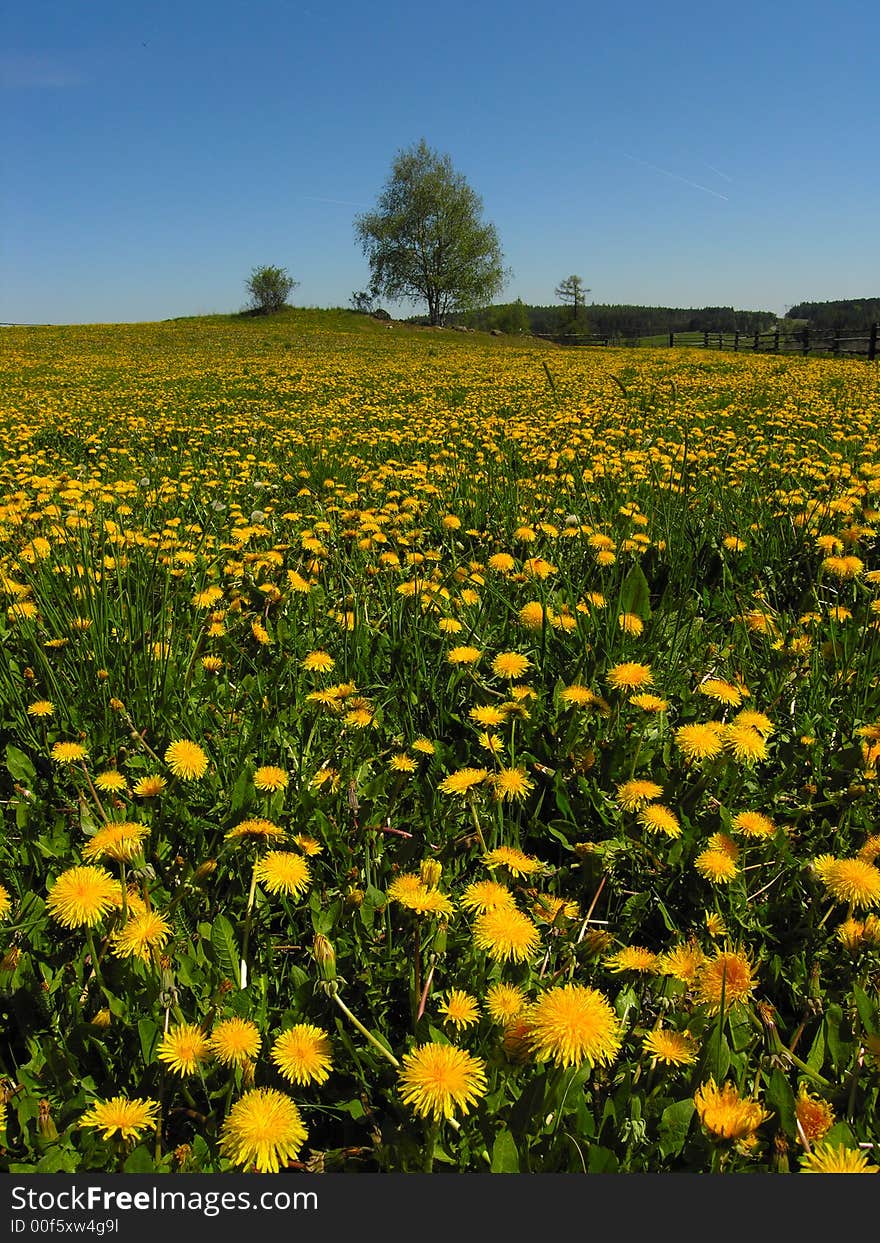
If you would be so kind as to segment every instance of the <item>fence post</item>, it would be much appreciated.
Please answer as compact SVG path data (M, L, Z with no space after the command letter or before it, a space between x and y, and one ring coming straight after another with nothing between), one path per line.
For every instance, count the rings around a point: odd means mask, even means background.
M779 352L779 347L780 333L777 327L774 334L774 352L777 353Z
M760 333L756 330L754 334L753 351L757 352L759 348L759 339Z
M670 331L669 336L669 347L672 348L674 347L674 338L675 334L674 331Z
M876 359L877 355L878 329L878 323L874 322L871 327L868 345L868 360L872 361Z
M734 336L734 350L735 352L739 350L739 341L740 335L739 331L735 331Z
M839 327L834 332L833 353L835 357L839 356L840 350L841 331Z
M804 356L808 355L810 348L810 339L808 326L804 326L802 333L802 351Z
M703 344L704 348L708 348L708 339L709 335L708 330L705 330L703 334Z

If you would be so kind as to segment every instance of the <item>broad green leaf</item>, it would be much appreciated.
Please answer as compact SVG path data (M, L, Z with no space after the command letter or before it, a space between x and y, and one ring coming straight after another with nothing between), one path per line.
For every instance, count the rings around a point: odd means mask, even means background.
M519 1156L515 1141L509 1130L505 1128L499 1132L494 1141L492 1148L490 1169L492 1173L519 1173Z
M211 930L211 943L216 959L217 964L229 979L237 986L240 978L240 964L237 943L233 927L229 920L221 914L215 917Z
M665 1156L678 1155L684 1146L695 1110L693 1099L689 1097L669 1105L662 1113L659 1129L659 1144L661 1153Z
M33 764L29 757L11 743L6 745L5 756L7 769L14 780L29 786L34 781L36 774Z

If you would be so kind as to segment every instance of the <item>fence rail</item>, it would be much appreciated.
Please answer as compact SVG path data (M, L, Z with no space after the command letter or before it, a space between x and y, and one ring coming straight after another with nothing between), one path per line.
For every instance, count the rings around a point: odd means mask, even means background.
M783 327L761 332L748 333L736 331L696 330L637 336L617 336L609 334L532 334L538 337L564 346L614 346L637 347L643 345L659 346L664 343L670 347L728 350L735 352L756 352L782 354L827 355L834 357L864 357L870 362L878 359L878 324L874 323L870 328L860 332L837 330L812 330L807 327L787 330Z

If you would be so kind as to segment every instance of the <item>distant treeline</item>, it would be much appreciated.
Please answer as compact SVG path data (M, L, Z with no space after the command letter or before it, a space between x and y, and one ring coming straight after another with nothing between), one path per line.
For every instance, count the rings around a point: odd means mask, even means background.
M810 328L819 331L840 330L868 331L873 323L880 322L880 297L821 302L805 302L792 306L786 313L786 318L807 320Z
M483 308L449 317L448 323L484 331L499 330L506 333L561 334L596 334L616 339L656 336L676 332L700 330L752 333L770 328L777 320L775 313L763 311L738 311L731 307L677 308L594 304L580 309L576 320L570 306L531 306L518 301Z
M700 331L750 334L771 330L780 318L773 312L758 310L736 310L732 307L679 308L596 304L580 307L576 321L570 305L533 306L517 301L449 315L446 324L484 331L551 335L576 334L593 334L619 340L666 335L672 332ZM790 307L785 319L806 322L810 329L868 331L872 323L880 321L880 297L819 303L803 303ZM428 323L427 316L415 316L409 322Z

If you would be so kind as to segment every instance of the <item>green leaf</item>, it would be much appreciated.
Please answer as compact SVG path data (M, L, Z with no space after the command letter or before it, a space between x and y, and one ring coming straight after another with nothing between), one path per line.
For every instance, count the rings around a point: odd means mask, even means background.
M712 1031L704 1047L703 1054L703 1064L718 1084L722 1082L730 1066L730 1050L725 1035L715 1026Z
M820 1025L812 1044L806 1060L807 1065L814 1071L820 1072L824 1063L826 1047L824 1033L824 1026Z
M795 1137L796 1133L795 1108L795 1097L793 1091L784 1074L778 1069L773 1069L765 1095L765 1103L776 1113L780 1127L788 1136Z
M877 1009L866 993L857 983L853 985L853 996L861 1021L869 1035L876 1035L877 1023Z
M129 1155L123 1164L123 1173L154 1173L154 1165L151 1153L146 1145L139 1145Z
M650 596L650 590L648 582L639 564L634 564L624 580L621 589L619 601L621 612L634 614L644 621L650 620L651 612L649 600Z
M211 930L211 944L216 958L217 964L230 980L237 986L240 978L240 964L236 939L233 927L229 920L223 915L218 915L214 920Z
M27 785L33 783L36 775L35 769L29 757L23 752L10 743L6 747L5 756L7 769L14 780Z
M515 1141L509 1130L505 1128L499 1132L495 1139L492 1148L490 1172L495 1173L519 1173L519 1155Z
M587 1163L589 1174L613 1173L617 1172L619 1165L617 1156L609 1149L596 1144L591 1144L589 1150Z
M140 1019L137 1025L142 1055L145 1067L151 1065L154 1059L155 1050L158 1043L160 1025L151 1019Z
M661 1153L665 1156L674 1156L679 1154L684 1146L695 1110L693 1099L689 1097L669 1105L662 1113L659 1129L659 1144Z

